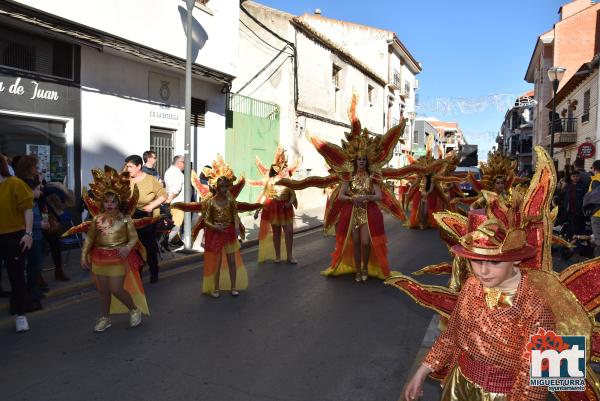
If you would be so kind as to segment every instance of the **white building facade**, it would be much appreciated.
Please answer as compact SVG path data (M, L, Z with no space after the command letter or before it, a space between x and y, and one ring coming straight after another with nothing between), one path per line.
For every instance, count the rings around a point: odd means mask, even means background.
M70 188L78 191L91 180L90 170L107 164L120 169L126 156L154 149L159 155L159 170L166 170L174 154L184 154L185 102L184 74L186 47L185 19L187 14L185 1L151 0L141 3L113 0L101 2L22 0L3 4L0 8L0 28L11 34L0 40L0 79L13 84L17 80L24 85L24 93L20 95L0 90L0 151L12 155L31 153L32 149L48 159L49 178L56 181L65 180ZM225 116L227 92L235 75L238 43L239 6L236 2L198 1L193 13L193 23L192 160L195 165L204 165L225 149ZM31 98L36 84L48 90L50 99ZM70 63L59 64L66 54Z
M400 52L400 42L394 42L393 33L328 19L320 16L304 15L299 17L246 0L242 5L240 16L240 66L232 90L236 93L279 105L281 109L280 143L289 151L290 158L302 156L303 162L297 178L312 175L327 175L327 167L323 159L305 138L307 132L338 144L349 129L348 110L353 94L358 94L357 114L364 128L375 134L382 134L400 119L402 99L400 95L401 88L392 85L394 76L390 71L403 71L401 63L392 55ZM301 207L307 208L323 206L323 194L321 190L309 189L299 193ZM405 78L410 83L412 96L404 96L412 100L411 106L414 111L414 77L407 74ZM352 38L354 44L362 43L359 38L362 31L362 42L369 42L372 46L352 46L351 42L343 38ZM396 74L396 84L401 78ZM408 112L408 108L404 102L404 110Z

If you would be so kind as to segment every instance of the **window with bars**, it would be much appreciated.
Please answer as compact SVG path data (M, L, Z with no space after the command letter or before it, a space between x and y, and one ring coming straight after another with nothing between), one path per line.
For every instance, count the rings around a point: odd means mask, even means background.
M74 79L74 46L71 44L0 26L0 65L12 68L40 74L63 78L71 80Z
M157 158L157 162L155 166L156 169L162 177L170 165L174 156L174 136L175 130L173 130L157 127L150 127L150 149L156 153Z
M588 89L585 93L584 91L583 107L582 122L588 122L590 117L589 115L590 113L590 90Z
M195 127L205 127L206 105L206 101L196 98L192 98L191 111L191 125Z

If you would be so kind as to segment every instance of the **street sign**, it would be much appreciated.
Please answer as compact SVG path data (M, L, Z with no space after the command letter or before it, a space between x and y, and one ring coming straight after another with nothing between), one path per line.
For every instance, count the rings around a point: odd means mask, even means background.
M585 159L591 158L595 156L595 146L593 143L589 142L585 142L581 144L580 144L578 148L577 154L578 158Z

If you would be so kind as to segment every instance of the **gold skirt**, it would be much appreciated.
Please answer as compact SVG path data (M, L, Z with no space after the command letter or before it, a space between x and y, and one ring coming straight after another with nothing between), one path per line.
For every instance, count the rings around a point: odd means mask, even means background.
M478 385L472 382L463 375L459 367L457 365L451 373L446 382L442 394L441 401L508 401L508 394L488 392Z

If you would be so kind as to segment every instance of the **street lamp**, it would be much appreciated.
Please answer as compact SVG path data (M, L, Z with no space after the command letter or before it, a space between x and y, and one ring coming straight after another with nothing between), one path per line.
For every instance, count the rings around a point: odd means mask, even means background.
M190 186L191 178L191 108L192 86L192 33L193 11L196 0L186 0L187 11L186 30L186 58L185 81L185 122L184 145L184 159L185 163L184 172L184 202L191 202L191 190ZM184 233L183 237L185 250L190 250L192 246L191 235L191 213L186 212L184 216Z
M556 107L556 97L559 83L563 76L567 68L557 67L551 67L548 71L548 75L551 82L552 82L553 88L552 112L551 123L551 132L550 155L551 159L553 159L554 145L555 123Z

